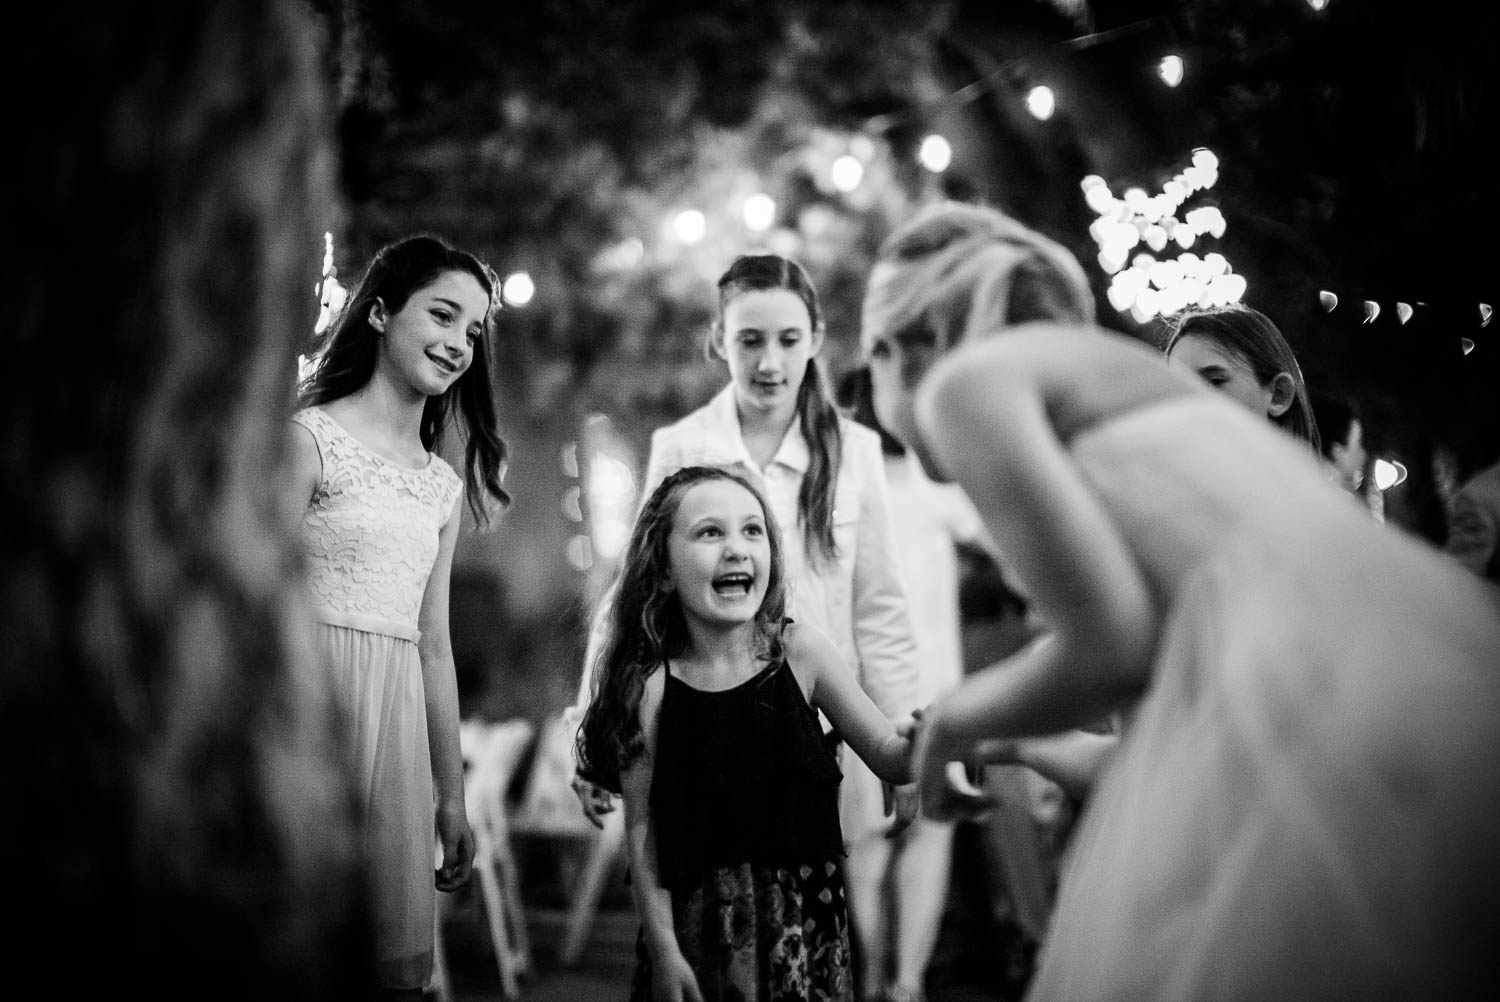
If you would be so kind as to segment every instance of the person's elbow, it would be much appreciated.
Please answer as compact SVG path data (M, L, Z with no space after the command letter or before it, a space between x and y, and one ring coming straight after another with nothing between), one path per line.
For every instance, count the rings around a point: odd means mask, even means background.
M1149 600L1143 597L1138 601L1112 603L1108 608L1096 608L1081 627L1072 631L1070 659L1094 691L1094 703L1111 707L1135 701L1142 695L1149 681L1158 637L1157 617Z

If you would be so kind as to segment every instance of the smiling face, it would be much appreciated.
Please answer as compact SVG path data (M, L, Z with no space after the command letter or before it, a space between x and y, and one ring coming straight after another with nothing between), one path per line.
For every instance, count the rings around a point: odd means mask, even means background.
M1290 406L1291 398L1281 385L1283 375L1288 384L1291 378L1282 373L1265 384L1259 380L1250 362L1208 338L1188 334L1182 337L1173 345L1168 360L1171 366L1198 376L1212 387L1234 399L1258 415L1275 419Z
M815 329L807 306L795 292L781 288L743 291L728 301L723 310L721 335L715 347L728 364L739 411L774 418L790 418L810 360L816 355L822 344L822 331Z
M678 596L687 622L720 628L752 623L766 595L771 567L772 553L765 513L755 495L731 480L718 479L698 483L686 489L679 501L668 541L669 588Z
M393 381L422 396L437 396L447 391L472 364L476 342L482 337L490 303L489 295L477 279L463 270L447 271L431 283L414 291L400 309L391 314L379 299L370 309L370 325L381 335L378 365Z

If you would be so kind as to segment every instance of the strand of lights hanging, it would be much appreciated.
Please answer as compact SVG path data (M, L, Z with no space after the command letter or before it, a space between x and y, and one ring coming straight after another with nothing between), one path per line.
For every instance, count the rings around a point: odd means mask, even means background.
M1402 301L1397 301L1392 305L1399 324L1404 325L1410 321L1418 308L1426 307L1426 303L1419 301L1413 304ZM1373 324L1383 312L1380 302L1376 300L1363 300L1360 305L1364 316L1360 324ZM1335 292L1328 290L1321 290L1318 294L1321 307L1329 314L1338 308L1340 298ZM1483 328L1489 326L1493 313L1492 304L1477 302L1478 327ZM1461 336L1459 340L1462 353L1468 356L1474 349L1476 341L1466 336Z
M937 100L924 105L920 112L902 111L873 116L865 122L864 129L847 138L848 150L830 160L827 181L833 189L845 195L855 192L865 183L868 163L873 153L871 135L884 133L899 125L910 125L913 117L932 118L938 109L966 103L993 91L993 85L1026 59L1017 57L1003 61L986 73ZM704 241L711 222L701 209L690 207L677 209L663 221L662 233L668 240L688 247ZM742 200L740 214L746 229L755 234L764 234L773 227L778 207L769 194L757 191ZM1148 29L1162 19L1152 18L1053 43L1048 49L1082 50ZM599 252L594 266L601 271L629 270L643 258L645 249L639 238L630 238ZM939 133L927 133L921 141L916 156L921 167L934 174L943 174L953 162L953 150L947 139ZM1060 106L1057 92L1046 83L1036 83L1027 89L1022 101L1029 114L1040 121L1050 120ZM1164 51L1155 64L1156 76L1169 88L1180 86L1189 69L1181 53ZM1189 253L1178 259L1185 271L1201 271L1204 266ZM1313 13L1321 13L1329 6L1330 0L1304 0ZM1195 219L1212 220L1215 207L1207 206ZM1204 222L1205 232L1222 231L1222 222ZM1220 256L1209 255L1210 269L1220 266ZM1244 281L1236 276L1227 285L1231 290ZM1221 292L1226 286L1222 281L1216 288ZM1137 296L1132 298L1130 309L1134 309ZM1136 279L1129 277L1123 280L1127 285ZM507 291L506 302L513 303Z
M348 300L348 291L338 280L334 257L333 237L331 232L324 232L324 250L320 279L314 286L313 290L319 304L319 314L312 331L315 336L320 336L336 322ZM297 359L297 380L299 384L308 379L316 368L319 360L318 355L298 354Z
M1103 178L1092 174L1081 181L1085 199L1097 217L1088 230L1098 247L1098 264L1111 278L1106 295L1114 308L1139 323L1193 306L1210 307L1241 301L1247 289L1246 281L1220 252L1197 253L1203 240L1223 238L1227 224L1220 208L1212 203L1186 205L1194 195L1210 190L1218 179L1219 158L1205 147L1193 151L1191 164L1164 183L1158 193L1149 195L1141 187L1131 187L1117 198ZM1173 257L1158 257L1170 248L1181 252Z

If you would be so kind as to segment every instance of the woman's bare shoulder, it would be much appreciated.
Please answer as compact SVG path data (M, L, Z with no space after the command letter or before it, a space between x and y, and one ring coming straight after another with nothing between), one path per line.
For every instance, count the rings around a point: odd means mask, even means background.
M1202 387L1168 366L1162 353L1134 337L1101 328L1074 324L1028 324L956 348L942 364L943 374L933 373L955 390L963 382L996 398L1034 396L1040 400L1058 437L1065 441L1095 423L1160 400L1202 391Z

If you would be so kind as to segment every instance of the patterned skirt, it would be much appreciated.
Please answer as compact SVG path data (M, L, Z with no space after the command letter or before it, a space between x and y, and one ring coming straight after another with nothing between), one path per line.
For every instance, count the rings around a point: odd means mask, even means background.
M847 913L841 864L836 859L789 868L745 864L706 872L700 884L673 893L673 916L678 945L696 974L705 1002L779 1002L783 1000L851 1002L853 995ZM637 966L630 996L631 1002L650 1002L652 995L652 964L642 936L637 938Z

